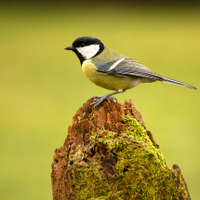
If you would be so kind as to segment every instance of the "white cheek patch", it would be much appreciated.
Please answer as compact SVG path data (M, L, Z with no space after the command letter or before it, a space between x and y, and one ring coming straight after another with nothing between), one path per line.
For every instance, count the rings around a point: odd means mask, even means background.
M94 44L96 45L92 45L81 47L76 48L79 53L86 59L89 59L93 57L99 50L100 49L99 44Z

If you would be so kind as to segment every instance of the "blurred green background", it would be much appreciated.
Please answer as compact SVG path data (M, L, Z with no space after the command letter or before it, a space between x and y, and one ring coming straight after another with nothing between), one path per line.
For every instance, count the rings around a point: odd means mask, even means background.
M71 45L74 39L81 36L93 36L99 38L108 46L125 55L135 59L157 73L172 78L191 84L200 89L200 5L162 5L142 4L112 2L65 1L42 3L1 3L0 22L1 26L0 49L0 132L0 154L1 158L0 173L0 200L43 200L52 199L50 172L55 149L61 147L67 135L67 130L77 109L89 98L95 95L104 95L111 91L97 87L93 84L83 75L78 58L71 52L65 51L64 47ZM158 82L151 84L144 84L117 96L118 101L122 103L128 98L132 99L142 115L148 129L153 133L154 137L166 159L169 168L175 163L180 166L189 189L192 199L199 199L200 195L200 147L199 143L200 139L200 97L199 90L195 91L187 88Z

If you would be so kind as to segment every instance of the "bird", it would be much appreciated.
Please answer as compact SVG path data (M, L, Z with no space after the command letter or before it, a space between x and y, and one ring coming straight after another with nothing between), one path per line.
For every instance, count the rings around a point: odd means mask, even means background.
M94 105L94 108L106 100L112 98L111 96L120 93L122 93L129 89L133 88L141 83L149 83L157 81L160 81L177 85L188 87L196 90L197 88L191 85L172 79L162 76L152 71L143 65L136 61L128 57L124 56L116 51L104 45L102 41L94 37L88 36L83 36L75 39L71 46L66 47L65 50L70 50L74 52L79 59L83 72L87 77L91 81L98 86L111 90L115 91L100 97L98 96L94 96L95 98L93 102L89 105Z

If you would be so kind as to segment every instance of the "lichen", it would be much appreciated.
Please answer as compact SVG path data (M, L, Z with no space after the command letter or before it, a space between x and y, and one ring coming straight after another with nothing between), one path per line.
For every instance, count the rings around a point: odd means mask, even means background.
M124 121L128 128L124 132L119 135L116 133L109 131L104 137L100 137L98 133L93 133L90 138L90 142L87 146L81 145L73 147L68 157L68 161L72 163L72 175L77 194L77 199L105 200L110 199L167 199L167 200L180 198L176 197L183 194L185 188L182 176L175 170L167 168L165 160L159 149L153 145L145 130L136 119L135 119L128 116L124 117ZM107 179L103 168L101 164L102 156L98 155L87 160L85 160L90 153L90 150L100 143L105 144L111 155L117 157L117 162L113 168L116 179L115 183L109 183ZM179 182L179 188L175 187L177 182ZM187 196L185 191L185 200Z

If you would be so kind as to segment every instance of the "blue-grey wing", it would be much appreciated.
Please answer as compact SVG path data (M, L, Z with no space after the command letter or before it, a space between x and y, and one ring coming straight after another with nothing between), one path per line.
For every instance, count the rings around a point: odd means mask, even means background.
M162 76L159 75L153 72L146 67L136 61L129 58L125 58L123 59L115 60L111 62L104 63L94 62L95 66L97 67L97 71L101 73L102 73L115 76L124 77L129 76L133 76L142 78L146 78L156 80L163 80Z

